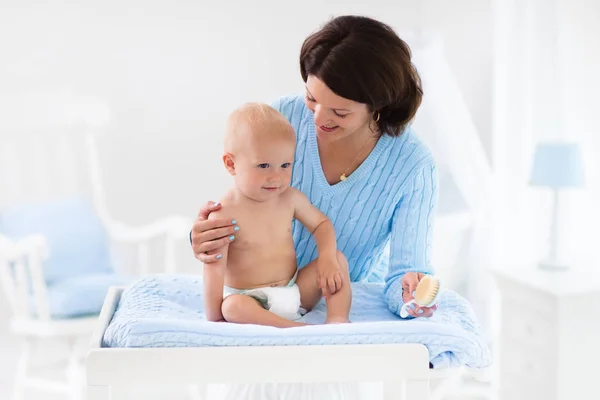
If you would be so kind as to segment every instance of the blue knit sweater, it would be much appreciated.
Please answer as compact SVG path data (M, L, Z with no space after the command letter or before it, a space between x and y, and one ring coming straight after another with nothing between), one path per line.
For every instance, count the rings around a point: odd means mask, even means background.
M430 260L432 233L432 225L435 215L438 197L437 171L433 157L428 148L409 130L396 139L384 134L365 161L344 181L331 185L327 181L321 167L312 112L305 106L303 94L279 98L272 105L288 118L297 134L297 145L291 185L306 194L311 202L331 219L335 227L338 249L348 258L351 281L373 280L384 268L385 294L390 311L399 315L402 299L401 279L406 272L411 271L432 274ZM317 256L316 244L312 236L301 223L294 221L293 234L299 267L305 266Z

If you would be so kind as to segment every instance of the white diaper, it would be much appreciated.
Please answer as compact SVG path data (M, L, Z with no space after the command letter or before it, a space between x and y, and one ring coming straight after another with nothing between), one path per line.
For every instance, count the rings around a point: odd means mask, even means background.
M291 320L297 320L305 313L301 308L300 294L298 286L295 282L297 277L297 270L295 275L286 286L276 287L264 287L252 289L235 289L224 285L223 299L233 294L239 294L246 295L255 299L266 309L281 317Z

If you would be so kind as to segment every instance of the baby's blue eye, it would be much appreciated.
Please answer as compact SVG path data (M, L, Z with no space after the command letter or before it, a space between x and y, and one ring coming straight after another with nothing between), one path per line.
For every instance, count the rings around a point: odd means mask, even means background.
M268 168L269 166L269 164L267 163L261 163L263 164L259 164L258 167L261 168Z
M290 167L291 163L284 163L283 165L282 163L282 168L286 168Z

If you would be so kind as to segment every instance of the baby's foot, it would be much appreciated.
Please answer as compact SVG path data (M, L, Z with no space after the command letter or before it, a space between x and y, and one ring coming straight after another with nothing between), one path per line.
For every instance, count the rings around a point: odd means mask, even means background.
M346 323L350 323L350 321L348 318L338 317L328 317L325 323L328 324L335 324Z

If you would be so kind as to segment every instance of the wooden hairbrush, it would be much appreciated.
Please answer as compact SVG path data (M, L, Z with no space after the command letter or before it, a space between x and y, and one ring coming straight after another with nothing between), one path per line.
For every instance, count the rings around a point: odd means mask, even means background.
M433 276L425 275L419 282L415 291L414 299L407 303L401 308L400 315L403 319L409 316L408 309L412 304L416 304L421 307L431 307L437 303L441 290L440 280Z

